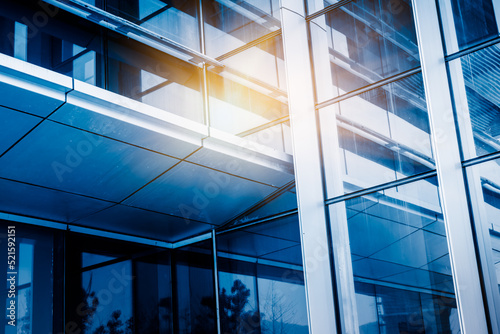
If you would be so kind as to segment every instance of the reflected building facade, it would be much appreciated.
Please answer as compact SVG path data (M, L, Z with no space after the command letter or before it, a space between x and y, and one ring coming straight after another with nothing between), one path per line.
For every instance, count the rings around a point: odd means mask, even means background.
M4 280L15 277L15 297L7 284L1 295L6 305L16 304L14 319L5 313L0 333L136 334L141 333L295 334L304 333L500 333L500 174L500 61L500 2L496 0L467 1L457 0L171 0L76 0L0 1L0 136L0 248L6 259L15 252L14 266L0 272ZM15 229L15 241L8 239Z

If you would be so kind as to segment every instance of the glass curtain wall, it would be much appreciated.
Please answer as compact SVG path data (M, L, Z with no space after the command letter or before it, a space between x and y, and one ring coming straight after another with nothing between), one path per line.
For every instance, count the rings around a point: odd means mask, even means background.
M222 232L216 237L217 247L217 258L219 286L219 303L221 326L221 333L249 333L276 334L280 333L303 334L308 333L304 284L304 276L302 270L302 262L298 218L295 214L284 218L276 219L271 222L248 226L229 232Z
M1 293L2 303L5 307L0 332L5 334L22 333L44 334L59 331L63 322L62 315L63 249L62 236L60 231L28 226L11 222L0 220L0 248L5 256L3 269L0 274L4 287Z
M213 260L211 240L181 248L172 251L148 246L77 234L69 234L66 253L66 331L73 333L103 334L108 333L216 333L216 325L213 270Z
M344 248L334 244L331 248L348 250L347 260L352 266L352 284L337 275L338 289L354 285L355 299L351 302L350 292L339 292L339 312L353 305L360 333L458 333L460 329L447 240L440 201L432 141L411 1L347 1L309 5L309 27L315 73L316 92L324 166L326 201L329 208L332 235L345 227L349 241L333 237L334 242L346 243ZM311 12L311 8L329 7L322 13Z
M291 155L290 131L278 2L273 0L240 2L224 1L142 1L88 1L89 4L145 29L145 35L159 36L196 52L202 53L221 66L209 66L202 63L183 61L130 38L54 7L43 7L31 2L15 3L3 0L0 16L0 31L8 38L0 42L0 52L22 60L72 77L76 79L195 121L208 124L214 129L247 140L249 147L262 145ZM48 10L53 14L44 25L36 26L22 19Z
M473 2L461 1L438 1L441 17L442 33L446 43L446 60L450 77L450 85L455 106L454 114L461 145L462 161L468 185L468 195L483 278L486 298L491 324L494 332L500 330L500 302L498 273L498 236L496 218L498 214L498 168L500 152L500 134L497 129L500 125L500 93L497 82L500 71L499 57L500 53L499 35L500 9L497 1L486 0Z

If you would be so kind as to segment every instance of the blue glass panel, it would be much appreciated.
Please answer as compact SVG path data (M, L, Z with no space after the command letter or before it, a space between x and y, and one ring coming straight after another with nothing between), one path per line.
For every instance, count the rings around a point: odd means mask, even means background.
M0 52L28 62L75 78L79 80L111 91L198 122L204 122L203 105L201 90L201 71L198 67L181 61L164 53L116 33L107 30L89 21L80 19L60 9L47 11L48 6L22 1L22 3L12 3L2 4L2 11L0 15L0 32L11 39L8 43L0 42ZM175 8L187 3L183 1L178 4L168 4L158 1L162 15L168 15L158 23L158 29L166 29L179 38L194 39L196 45L199 41L198 36L187 28L187 23L195 20L188 15L182 14ZM37 26L25 19L39 15L46 15L51 17L46 24ZM184 17L191 18L174 23L174 17ZM117 1L127 8L133 3ZM176 25L174 30L163 25ZM184 41L194 48L193 41ZM174 16L166 14L175 12ZM196 29L199 25L194 22Z
M459 122L459 124L465 126L460 130L464 134L468 134L470 130L466 128L471 125L475 149L474 147L466 150L466 159L491 153L499 150L500 144L500 88L497 82L500 77L500 45L497 44L470 54L454 61L454 68L461 68L462 73L458 73L459 77L454 80L453 84L456 98L461 100L464 95L459 93L465 90L465 95L470 116L470 124L464 115L462 110L457 110L458 117L467 122ZM465 135L462 135L463 145L467 148L470 144Z
M455 324L457 314L452 276L444 225L435 177L418 181L345 201L349 232L349 238L357 299L358 314L361 333L410 333L427 332L431 327L440 329L439 333L448 332ZM426 300L425 305L420 302L425 296Z
M409 2L403 1L397 2L398 6L394 6L394 1L382 1L365 0L351 2L339 8L329 12L316 20L326 21L329 44L329 56L331 64L332 87L335 97L407 70L417 67L420 63L411 6ZM325 52L326 50L314 48L314 52Z
M221 326L224 333L308 333L305 303L305 296L300 245L300 235L297 216L292 216L271 222L265 223L218 235L217 242Z
M451 16L447 19L452 22L452 25L442 27L445 29L453 30L447 37L446 42L447 50L449 54L460 50L493 36L498 35L498 28L495 16L494 6L491 0L477 0L473 1L463 0L451 0L451 13L445 13L442 7L442 16L446 15Z
M410 176L431 170L435 168L431 143L431 139L427 109L421 74L416 74L400 80L368 91L340 102L335 106L340 146L343 160L342 166L345 192L350 192Z
M214 288L214 281L212 239L206 241L178 249L173 254L175 287L176 315L174 333L200 333L213 334L217 333Z
M5 334L24 333L49 333L60 329L57 318L61 319L62 315L59 311L60 281L54 272L56 266L63 265L59 260L57 248L55 247L56 232L40 228L1 220L0 225L0 250L6 257L0 273L0 278L3 282L3 288L0 293L1 305L5 306L0 325L0 332Z
M206 50L208 56L217 57L244 45L256 39L279 29L281 25L280 21L279 6L277 1L250 0L246 1L214 0L203 0L203 6L205 30Z
M194 0L172 0L168 1L156 0L109 0L93 2L93 5L103 9L110 13L121 17L131 22L197 51L200 51L200 41L197 4L198 2Z

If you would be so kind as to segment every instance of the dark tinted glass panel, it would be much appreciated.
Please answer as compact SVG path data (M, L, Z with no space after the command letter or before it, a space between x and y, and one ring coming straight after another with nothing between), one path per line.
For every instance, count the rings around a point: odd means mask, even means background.
M172 308L172 278L169 251L112 240L72 234L68 238L67 248L66 321L66 330L73 333L122 333L126 334L141 333L172 333L174 324Z
M92 2L91 4L143 27L155 33L159 34L195 50L200 51L200 45L199 28L197 13L197 1L193 0L175 0L171 1L155 0L115 0L101 1L97 0Z
M453 53L493 36L498 35L498 28L495 16L495 10L498 10L491 0L479 0L475 1L461 0L451 0L451 4L447 1L440 1L440 7L442 19L442 23L445 34L446 44L448 54Z
M431 147L429 123L421 73L366 92L340 102L332 108L325 108L321 113L336 112L337 124L323 124L322 132L327 136L329 126L338 126L339 142L341 153L345 192L349 192L372 186L428 171L434 169L433 153ZM327 151L330 143L326 142L325 146Z
M465 158L471 158L494 152L500 149L500 88L497 83L500 76L500 45L497 44L473 53L453 61L449 65L453 72L453 85L459 123L462 127L461 132ZM467 109L470 116L470 121L466 115ZM465 106L461 101L466 101Z
M174 292L176 296L174 300L175 304L176 317L174 325L174 333L213 334L217 332L216 322L215 299L212 240L209 240L175 250L173 254L173 267L175 283L176 288Z
M438 328L438 332L451 332L450 329L457 324L457 317L453 283L446 236L439 198L436 178L430 178L346 201L350 248L354 275L359 323L363 333L410 333L427 332L428 328Z
M40 2L28 2L22 1L17 3L1 1L2 10L0 14L0 29L3 36L8 36L0 44L0 52L63 74L69 75L93 85L103 85L102 70L100 66L102 50L100 28L76 16L70 15L59 9ZM40 18L44 24L28 19L34 17Z
M271 223L261 224L236 231L222 234L217 237L217 247L219 278L220 312L222 333L308 333L300 244L300 236L297 215L292 217L277 220Z
M279 1L273 0L251 0L247 1L211 0L203 0L203 6L206 49L207 56L217 57L244 45L280 28L280 24Z
M55 243L59 237L59 233L12 222L0 220L0 249L5 255L5 260L0 273L0 277L4 283L0 296L4 312L0 329L0 333L12 334L17 333L50 333L60 329L62 313L58 305L61 292L59 288L61 283L60 279L54 276L54 266L62 265L60 250ZM57 269L56 274L60 274Z
M72 77L79 80L108 90L198 122L203 122L203 107L202 103L200 69L161 52L118 34L106 31L88 21L46 5L39 7L32 3L28 3L24 6L8 3L2 6L0 17L0 32L12 40L0 42L0 52L17 58ZM25 18L34 16L37 12L47 16L47 25L35 25Z
M417 67L420 63L411 6L406 2L398 2L398 6L394 7L393 1L355 1L329 12L316 20L321 27L321 22L326 21L329 45L328 49L331 68L332 84L335 97L407 70ZM326 52L320 45L314 45L314 52Z

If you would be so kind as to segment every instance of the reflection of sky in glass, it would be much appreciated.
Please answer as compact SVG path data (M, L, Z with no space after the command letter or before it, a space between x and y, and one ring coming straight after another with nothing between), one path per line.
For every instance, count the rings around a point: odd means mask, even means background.
M125 261L96 269L87 271L82 273L82 288L87 291L91 279L92 279L90 291L96 292L99 301L99 305L93 319L92 324L88 333L93 333L95 329L101 325L105 326L110 319L113 312L117 310L121 310L121 315L119 319L125 324L128 319L132 317L132 281L128 281L127 277L132 275L131 261ZM118 277L123 278L123 283Z
M258 278L260 312L264 314L262 321L275 321L303 326L307 326L307 320L305 295L304 286L290 283L271 280L262 278ZM307 332L307 327L304 327L305 331Z
M23 240L19 245L19 252L18 257L19 265L18 270L19 274L18 279L18 285L22 285L24 284L31 283L32 279L33 255L33 251L34 245ZM34 242L33 240L29 240L29 242Z
M243 312L253 311L256 310L256 305L255 282L255 278L251 276L246 275L234 274L223 272L219 272L219 280L220 292L224 287L226 290L226 294L231 295L231 288L236 280L240 280L246 287L246 288L250 290L250 295L248 299L248 302L244 308Z

